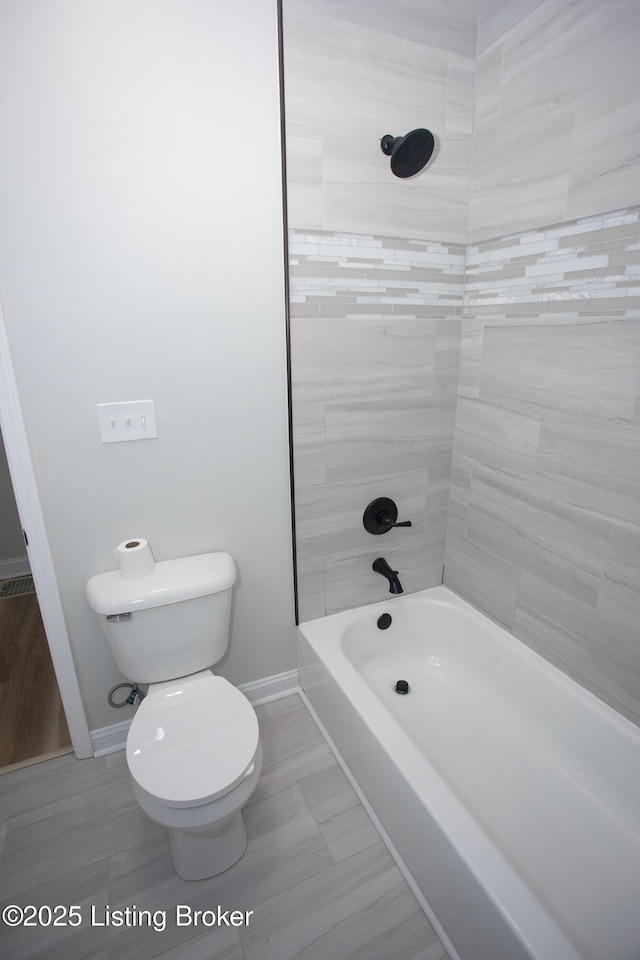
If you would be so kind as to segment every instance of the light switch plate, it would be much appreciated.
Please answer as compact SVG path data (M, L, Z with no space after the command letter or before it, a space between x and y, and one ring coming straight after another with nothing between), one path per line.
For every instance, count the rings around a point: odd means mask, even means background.
M97 409L102 443L119 442L154 438L158 436L155 413L154 400L149 400L97 404Z

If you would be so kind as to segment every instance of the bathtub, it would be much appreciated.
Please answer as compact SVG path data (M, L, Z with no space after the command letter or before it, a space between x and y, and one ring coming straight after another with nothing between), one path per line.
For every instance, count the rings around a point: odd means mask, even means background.
M447 589L439 587L299 625L300 682L305 702L341 762L454 960L640 960L640 730ZM385 612L392 616L391 626L380 630L376 621ZM405 696L395 692L396 680L407 680L410 690Z

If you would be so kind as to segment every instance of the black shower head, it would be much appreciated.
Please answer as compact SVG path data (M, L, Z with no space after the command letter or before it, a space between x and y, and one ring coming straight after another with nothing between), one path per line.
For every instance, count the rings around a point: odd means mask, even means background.
M408 178L413 176L421 170L428 162L432 155L435 145L434 136L428 129L418 128L404 136L395 138L388 134L381 139L381 148L384 154L391 157L390 166L393 174L401 178Z

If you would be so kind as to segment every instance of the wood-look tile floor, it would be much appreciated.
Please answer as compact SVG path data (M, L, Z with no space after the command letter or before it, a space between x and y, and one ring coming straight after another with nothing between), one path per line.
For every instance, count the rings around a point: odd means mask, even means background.
M72 750L69 733L36 595L31 594L0 599L0 769L49 755Z
M0 905L80 906L78 926L7 927L0 919L0 956L12 960L268 960L446 960L445 951L299 697L293 696L257 708L265 759L261 780L244 813L250 843L243 858L223 875L199 882L182 881L172 870L165 831L146 817L133 798L123 753L78 762L70 755L0 777ZM187 919L188 909L254 911L243 926L177 925L177 905L184 907L180 915ZM151 925L135 925L133 909L150 911ZM113 917L118 909L124 925L103 926L107 904Z

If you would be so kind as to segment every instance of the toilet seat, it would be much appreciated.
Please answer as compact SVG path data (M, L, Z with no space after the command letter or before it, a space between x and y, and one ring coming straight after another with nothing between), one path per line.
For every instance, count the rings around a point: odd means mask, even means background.
M256 715L249 701L228 681L207 671L189 677L153 684L133 719L127 740L126 755L131 776L142 789L156 798L159 803L172 807L193 807L208 803L230 792L253 772L255 756L259 746L259 729Z

